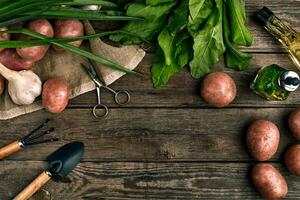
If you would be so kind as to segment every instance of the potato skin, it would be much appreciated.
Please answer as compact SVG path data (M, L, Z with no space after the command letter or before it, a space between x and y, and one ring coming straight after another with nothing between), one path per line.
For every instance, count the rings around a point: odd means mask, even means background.
M267 199L279 199L283 198L287 195L288 191L288 187L285 179L278 170L271 165L272 164L260 163L255 166L252 171L251 177L254 184L259 192Z
M9 31L10 30L15 29L20 29L24 27L25 26L25 22L21 22L8 26ZM11 34L11 40L17 40L19 39L21 34L17 33L13 33L15 34Z
M269 121L265 120L254 120L248 128L247 133L247 145L249 149L250 154L257 160L260 161L264 161L270 159L276 152L278 148L280 138L280 134L278 129L276 125L273 123Z
M15 49L6 49L0 53L0 62L8 68L12 70L18 71L23 70L27 70L31 69L34 63L33 61L25 60L22 58L17 54Z
M32 47L18 48L16 49L18 54L23 58L27 60L37 61L42 59L45 55L46 54L48 49L49 49L49 45L45 45L43 46L36 46ZM34 20L28 23L26 27L27 28L32 31L45 35L52 38L53 36L54 38L54 31L49 21L44 19L36 19L38 20ZM23 35L19 39L26 40L32 39L32 37Z
M0 77L0 95L2 95L4 91L5 87L5 79L1 74Z
M300 176L300 144L296 144L289 147L289 148L286 152L284 158L285 164L289 171L294 174L298 176Z
M55 113L59 113L63 111L66 107L68 103L69 99L69 89L66 83L62 80L58 78L51 78L46 81L43 86L42 97L42 103L45 108L50 112Z
M296 139L300 140L300 108L298 108L294 110L289 117L288 121L289 127L292 133Z
M84 35L84 27L82 22L78 20L72 19L68 19L66 20L57 20L54 22L55 38L68 38L82 36ZM76 41L68 43L74 46L79 47L82 43L82 41ZM66 50L62 48L54 45L53 47L56 51L61 52L65 51Z
M10 40L11 36L9 33L4 33L6 34L1 34L0 37L0 41L9 40ZM7 29L7 27L2 27L1 26L0 31L6 31ZM0 52L2 52L4 49L5 48L0 48Z
M228 105L234 100L236 96L237 90L235 83L231 77L227 74L223 72L214 72L209 74L208 74L204 79L201 85L201 95L204 100L211 105L215 106L220 108Z

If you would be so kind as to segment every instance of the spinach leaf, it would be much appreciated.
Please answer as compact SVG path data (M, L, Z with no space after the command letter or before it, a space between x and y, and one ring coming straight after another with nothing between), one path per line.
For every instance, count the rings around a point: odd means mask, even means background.
M177 1L171 1L173 2L163 3L155 6L138 3L129 4L127 11L127 16L132 16L141 17L145 19L145 21L141 21L129 22L121 29L130 33L138 35L140 37L137 37L121 34L110 35L110 40L124 44L139 44L143 43L143 40L151 41L163 28L167 22L168 14L172 8L176 5Z
M171 16L168 25L163 29L158 38L159 48L156 53L154 62L151 69L152 75L152 79L154 87L157 88L167 83L167 82L173 75L182 70L183 67L188 63L189 59L190 46L188 41L189 35L186 29L185 29L187 21L188 15L188 0L183 0L181 3Z
M233 42L238 45L250 46L252 43L253 38L251 33L247 27L246 25L246 21L245 4L244 0L226 0L225 3L228 11L228 15L230 23L231 37Z
M231 40L231 33L229 24L228 19L228 11L225 7L227 6L224 6L223 9L223 26L224 42L226 46L226 51L224 56L225 60L226 67L228 67L237 70L245 70L249 65L251 61L252 56L248 54L240 51L237 48L230 40Z
M189 10L190 14L188 20L188 29L191 35L194 36L197 34L201 26L209 16L211 13L213 9L213 2L210 0L190 0L189 3Z
M225 48L223 41L222 18L223 13L222 12L222 0L215 0L216 4L213 12L210 16L205 24L203 29L199 31L197 35L194 37L194 41L193 48L194 52L193 59L190 63L191 74L195 78L199 78L203 76L208 73L213 65L218 62L221 55L223 55Z

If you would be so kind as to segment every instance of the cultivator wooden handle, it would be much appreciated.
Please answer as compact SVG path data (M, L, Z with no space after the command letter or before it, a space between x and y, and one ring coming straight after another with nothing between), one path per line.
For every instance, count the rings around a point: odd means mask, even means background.
M35 193L52 178L51 177L46 171L44 171L22 191L12 200L26 200L28 199Z
M21 150L22 148L22 146L21 146L19 141L16 141L12 143L5 146L0 149L0 159L2 159L12 154Z

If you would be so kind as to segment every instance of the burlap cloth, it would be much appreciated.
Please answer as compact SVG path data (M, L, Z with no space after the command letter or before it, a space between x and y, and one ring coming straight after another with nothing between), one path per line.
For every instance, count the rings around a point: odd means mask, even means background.
M69 85L70 91L70 99L95 89L95 85L94 83L82 68L80 64L84 63L88 64L88 60L85 58L70 52L58 53L50 49L45 57L45 58L35 64L32 70L38 75L43 82L52 77L58 77L64 80ZM132 70L139 64L145 55L145 52L137 46L114 47L106 44L98 38L96 39L90 40L90 49L92 52ZM37 98L33 104L24 106L18 106L11 101L6 89L0 98L0 120L5 120L36 111L42 109L41 98ZM95 63L97 72L102 78L105 83L109 85L125 74L114 70L112 70L98 63ZM86 33L91 34L95 32L89 22L85 22Z

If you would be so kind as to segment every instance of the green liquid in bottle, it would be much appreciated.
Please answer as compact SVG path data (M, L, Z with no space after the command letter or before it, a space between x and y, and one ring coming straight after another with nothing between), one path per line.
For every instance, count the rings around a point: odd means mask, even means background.
M274 65L267 66L260 69L250 87L254 92L263 97L269 100L285 100L289 96L290 92L283 89L280 85L278 80L283 72L286 71L284 68L282 68L277 65L273 64Z

